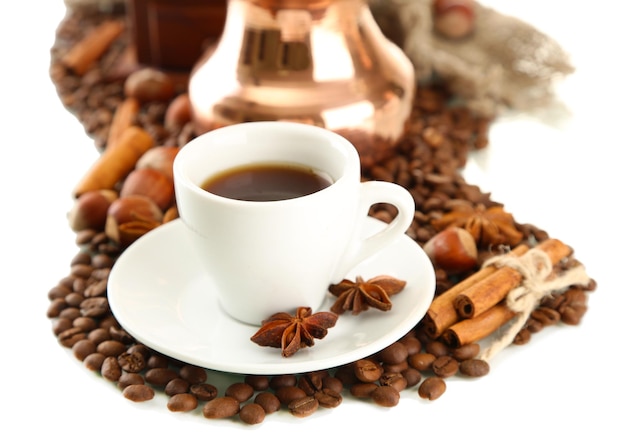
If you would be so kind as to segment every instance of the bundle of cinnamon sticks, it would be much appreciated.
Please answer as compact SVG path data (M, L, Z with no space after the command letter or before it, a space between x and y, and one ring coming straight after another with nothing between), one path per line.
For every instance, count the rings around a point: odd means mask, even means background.
M509 322L517 313L508 307L506 299L510 292L522 284L524 277L520 271L510 266L489 264L435 298L420 325L429 338L442 340L449 346L454 348L479 341L489 336ZM553 266L572 255L573 249L557 239L550 238L536 245L533 249L540 250L546 254ZM523 257L531 248L523 243L507 253L508 256Z

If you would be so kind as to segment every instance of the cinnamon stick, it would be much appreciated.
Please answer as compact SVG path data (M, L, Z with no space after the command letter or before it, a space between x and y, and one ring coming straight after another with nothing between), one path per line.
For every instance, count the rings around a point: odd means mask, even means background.
M76 198L85 192L93 190L111 189L135 167L138 159L154 145L154 141L151 135L143 129L137 126L130 126L124 130L118 141L113 144L109 145L81 179L74 189L74 194Z
M102 23L93 29L61 58L61 62L68 68L78 75L82 75L86 73L96 60L100 58L117 38L121 35L125 28L124 22L119 20L107 20Z
M523 277L516 269L508 266L502 266L494 272L473 285L465 288L458 293L454 301L454 308L461 319L471 318L479 315L491 308L503 300L510 291L521 284ZM562 242L557 239L548 239L535 247L546 253L553 265L572 253L572 249Z
M514 317L515 313L504 304L501 303L470 319L462 320L454 324L444 331L441 337L444 342L449 346L453 348L457 348L466 344L474 343L490 335Z
M454 306L454 301L458 294L494 273L498 268L492 265L483 268L455 285L448 290L436 297L431 304L425 316L422 320L423 329L428 336L433 339L437 338L449 327L461 319L460 318ZM520 245L510 251L509 255L520 256L524 254L529 248L527 245Z
M136 98L130 97L126 97L117 107L110 125L107 141L107 145L112 145L118 142L123 132L135 122L135 118L139 112L140 108L140 103Z

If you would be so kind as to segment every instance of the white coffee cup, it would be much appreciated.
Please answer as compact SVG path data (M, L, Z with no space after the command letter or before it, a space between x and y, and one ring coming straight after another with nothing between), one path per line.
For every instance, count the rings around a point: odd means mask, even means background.
M395 241L404 234L413 219L415 207L413 198L407 190L393 183L372 181L361 183L361 168L358 153L351 143L333 131L305 124L272 121L236 124L211 131L197 137L181 148L174 161L174 175L176 198L179 214L191 237L195 254L189 257L200 260L214 286L221 306L233 318L256 326L275 312L294 312L297 307L308 306L315 312L328 294L328 286L339 281L359 263ZM331 185L314 193L296 198L274 201L245 201L223 197L204 190L201 186L209 177L242 165L285 162L299 164L322 172L331 178ZM365 239L361 231L370 207L377 203L389 203L398 208L398 216L388 225Z

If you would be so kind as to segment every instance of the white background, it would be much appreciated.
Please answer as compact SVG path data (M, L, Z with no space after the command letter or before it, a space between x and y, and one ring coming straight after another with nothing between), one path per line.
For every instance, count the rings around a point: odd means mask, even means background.
M555 38L570 53L577 70L557 88L567 112L555 121L528 114L500 118L492 128L489 149L473 156L467 171L467 178L488 191L521 221L534 223L570 245L599 286L589 299L589 310L580 327L559 326L536 335L529 345L505 350L493 361L491 374L479 380L450 380L446 394L435 403L419 399L415 390L405 391L397 408L383 409L347 398L339 408L320 411L303 421L285 414L269 416L262 425L251 427L232 421L210 421L197 414L183 415L168 412L162 399L137 405L123 398L119 390L86 369L56 342L46 315L48 290L69 271L69 263L77 250L65 217L71 205L71 189L96 156L95 148L76 119L63 109L48 76L49 53L56 27L66 11L62 0L4 2L0 19L1 95L0 176L1 208L0 270L1 408L0 439L29 439L44 432L50 439L187 439L214 436L271 436L277 439L325 439L336 430L367 439L401 435L416 439L569 439L626 439L624 427L624 321L626 310L624 283L623 171L622 158L625 146L623 45L626 40L622 3L605 0L590 2L557 0L487 1L482 3L527 21Z

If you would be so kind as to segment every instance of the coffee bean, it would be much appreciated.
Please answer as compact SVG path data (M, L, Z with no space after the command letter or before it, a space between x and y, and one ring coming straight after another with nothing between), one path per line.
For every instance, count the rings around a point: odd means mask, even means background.
M137 353L142 356L144 360L149 360L151 356L151 352L152 352L148 347L143 344L137 343L130 345L127 349L126 353L133 354ZM146 361L146 365L148 364Z
M85 300L85 297L81 294L75 292L71 292L64 297L64 299L68 306L75 307L73 308L79 307L81 303Z
M407 381L401 373L387 372L382 375L379 380L379 384L383 386L390 386L394 388L399 392L403 391L407 386Z
M127 386L132 385L142 385L146 383L143 378L140 374L134 373L122 372L118 380L118 387L124 390Z
M86 286L83 292L84 298L90 298L104 296L106 292L107 286L107 279L105 279L96 281Z
M83 359L83 364L88 370L96 372L100 372L106 357L102 354L96 352L86 356L84 360Z
M382 374L382 368L376 363L370 360L365 359L359 360L354 363L354 372L357 379L363 382L374 382L378 380Z
M392 364L383 364L382 367L383 368L383 372L388 373L399 373L403 371L409 367L408 361L405 358L404 360L398 363Z
M152 388L146 385L142 384L134 384L126 387L123 391L123 396L128 399L135 402L141 402L148 401L154 398L155 392Z
M179 373L180 377L192 384L204 383L207 379L207 373L204 368L196 366L189 365L185 365L180 368Z
M350 391L351 395L357 398L369 398L373 392L379 386L375 383L355 383L350 387Z
M414 354L419 353L422 349L422 344L418 338L411 336L405 336L400 340L403 344L407 351L407 357Z
M410 366L422 372L430 369L436 357L432 354L422 352L418 353L409 356L408 361Z
M349 386L360 381L356 377L354 370L354 366L351 364L347 364L349 365L344 365L339 367L335 372L334 377L340 381L342 385Z
M78 278L85 279L89 278L93 269L92 265L82 263L78 263L71 266L70 274Z
M245 423L253 425L262 423L265 418L265 412L264 408L260 405L256 403L248 403L241 407L239 414L240 419Z
M101 328L96 328L88 333L87 338L93 342L97 345L103 342L103 341L110 340L110 334L108 330Z
M65 298L56 298L49 304L47 312L47 318L54 318L59 317L61 313L68 305Z
M59 337L60 334L69 329L72 328L72 320L71 320L67 318L59 318L53 322L52 330L55 336Z
M103 361L101 369L101 375L105 378L109 380L114 382L118 381L122 373L122 371L120 367L116 357L112 356L107 356Z
M62 332L58 336L58 340L60 344L68 348L70 348L79 341L80 341L86 338L86 333L82 329L75 327L66 330Z
M126 351L126 345L120 342L113 340L107 340L102 342L97 345L97 351L107 356L112 356L116 357L120 355Z
M287 405L291 402L296 400L307 396L306 392L302 389L296 386L284 386L279 388L275 392L275 394L282 404Z
M199 401L210 401L216 398L218 394L218 389L213 385L206 383L199 383L190 385L190 393L194 395Z
M338 406L342 403L342 397L341 393L329 388L323 388L323 389L314 393L314 397L318 402L320 407L329 408L334 408Z
M68 295L72 292L70 287L66 286L60 283L49 290L48 295L48 299L52 301L57 300L61 300L65 299L67 295Z
M320 391L323 387L323 379L329 376L328 372L324 371L317 371L313 372L307 373L301 376L298 381L298 387L304 390L307 395L314 395L316 391Z
M281 406L281 402L276 395L270 392L262 392L257 394L254 400L254 402L262 406L266 414L270 414L279 410Z
M291 414L297 417L307 417L313 414L317 410L319 406L319 402L315 397L311 396L303 396L305 397L298 398L288 403L288 408Z
M390 364L396 364L405 361L408 355L408 349L402 342L398 341L398 342L393 343L381 351L377 355L377 359L383 363Z
M218 397L208 402L204 405L202 410L205 418L214 419L228 418L237 414L240 410L240 403L235 398L225 396L221 397Z
M427 399L432 401L437 399L445 392L446 388L446 382L440 377L434 376L425 379L418 388L418 393L421 398Z
M225 395L229 396L234 398L241 403L246 401L252 397L254 393L254 389L248 384L244 382L236 382L228 386L225 391Z
M422 376L419 370L410 367L405 370L401 372L407 383L407 387L411 387L417 385L421 380Z
M460 372L465 375L472 377L480 377L488 374L490 370L490 366L486 361L478 359L471 359L469 360L465 360L460 363L459 368Z
M85 339L79 341L75 343L72 347L72 351L75 357L80 361L84 361L87 356L91 354L96 352L96 345L91 341L85 338Z
M455 375L459 369L459 365L458 361L451 356L444 355L436 358L432 363L431 368L434 374L440 377L445 378Z
M170 411L175 412L187 412L196 409L198 405L198 399L193 394L189 393L181 393L170 396L167 403L167 407Z
M189 392L190 388L190 384L185 380L181 378L174 378L167 383L164 389L165 394L171 397L172 396L182 394Z
M168 358L165 357L160 355L155 354L150 356L147 360L146 367L150 369L155 368L166 368L169 366L169 362Z
M322 380L322 385L323 389L330 389L338 393L341 393L343 389L343 384L339 378L328 376Z
M87 333L97 328L97 323L93 318L89 317L76 317L78 318L74 319L72 323L73 327L76 327L81 329L85 332Z
M553 325L559 322L561 318L561 314L557 311L553 309L544 306L540 306L530 313L532 318L540 322L545 326Z
M385 407L392 407L396 406L399 402L400 398L400 394L398 390L391 386L378 386L370 395L373 400L377 405Z
M82 313L80 309L76 307L69 307L69 306L65 308L59 313L59 318L65 318L69 319L73 322L76 318L81 317Z
M137 352L129 353L130 352L125 352L117 356L119 365L124 371L133 373L140 372L144 369L146 364L144 358L142 354Z
M108 301L105 297L94 297L85 299L80 305L80 311L83 316L88 317L101 317L110 312Z
M454 349L451 354L455 359L459 361L468 360L473 358L477 356L480 350L479 344L475 343L470 343L472 344L467 344Z
M450 349L444 343L437 340L432 340L426 344L425 348L426 352L435 356L436 357L442 356L450 354Z
M127 345L134 341L133 337L124 330L118 327L112 326L109 330L110 336L111 334L111 339Z
M172 369L166 368L153 368L148 370L145 374L145 378L147 382L153 385L160 386L164 386L170 381L178 377L178 373Z
M526 328L522 328L516 335L513 341L513 344L518 345L522 345L526 344L530 341L531 337L531 332Z
M272 377L269 384L270 388L276 390L284 386L295 386L297 383L297 376L290 374L282 375Z
M255 391L261 391L265 390L269 388L269 377L262 375L247 375L244 377L244 381L251 386L252 386Z

